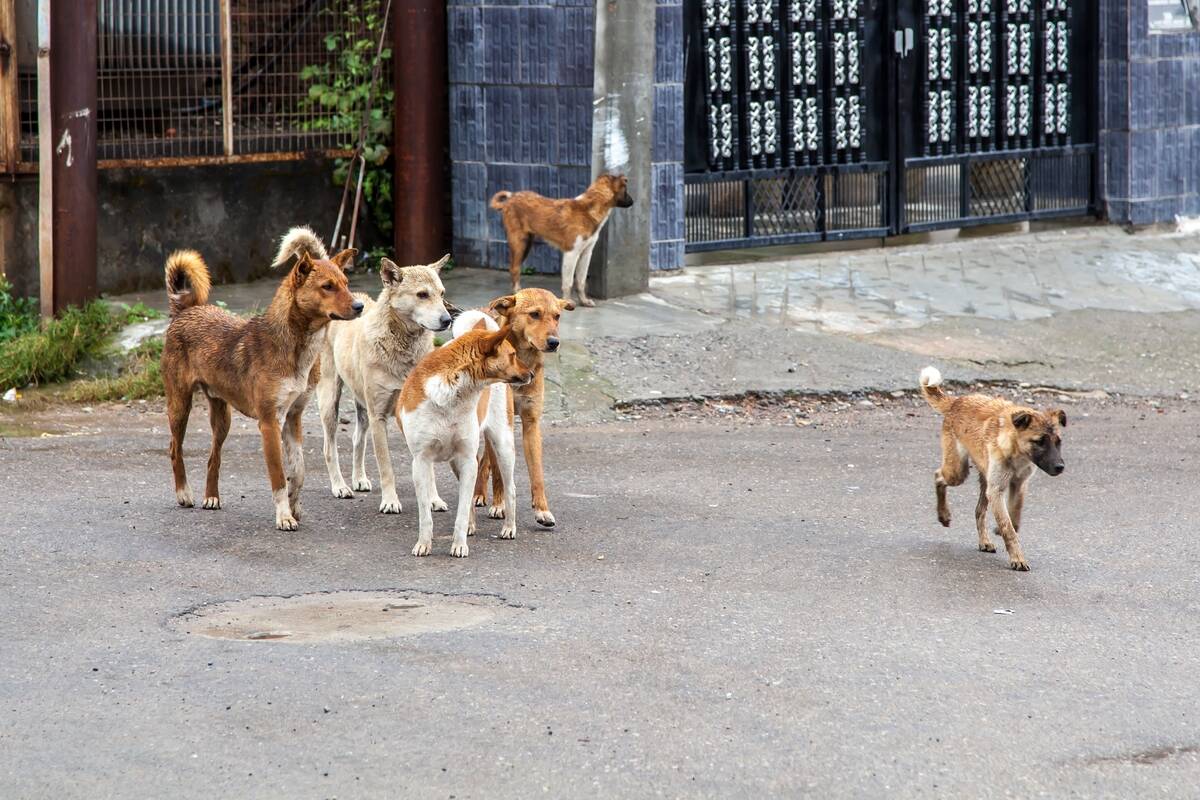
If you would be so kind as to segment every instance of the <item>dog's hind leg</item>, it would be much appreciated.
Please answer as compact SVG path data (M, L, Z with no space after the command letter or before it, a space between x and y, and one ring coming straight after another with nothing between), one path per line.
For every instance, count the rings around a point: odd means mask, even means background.
M485 437L484 446L478 460L478 471L475 486L473 502L474 506L479 507L487 506L488 492L487 486L492 467L490 444Z
M231 412L227 402L218 398L209 397L210 422L212 433L212 439L207 471L205 497L203 503L205 509L220 509L219 488L219 477L222 447L230 428L231 420Z
M301 518L300 495L305 479L305 465L302 447L302 418L307 398L303 398L296 401L287 415L282 431L282 446L286 479L288 487L288 499L292 515L298 522Z
M189 386L180 386L167 379L166 384L167 412L171 438L169 451L172 464L177 503L183 507L194 507L194 497L187 480L183 454L183 444L193 399L193 389Z
M504 518L504 523L498 538L503 539L511 539L516 537L516 504L514 475L515 461L515 446L512 429L506 423L492 425L485 429L488 455L495 460L494 468L496 473L501 479L502 487L494 493L493 499L494 505L488 514L494 518Z
M328 368L322 370L320 380L317 386L317 397L323 432L323 454L333 496L340 499L352 499L355 493L345 481L340 469L340 462L336 440L338 429L340 402L343 384L330 363ZM322 366L329 362L323 361Z
M456 453L451 462L454 471L459 480L458 499L452 544L450 554L455 557L466 557L470 553L466 538L474 532L475 524L475 515L472 498L477 469L475 452Z
M975 517L977 528L979 550L985 552L995 552L996 548L989 536L987 520L988 501L987 486L987 476L981 473L979 477L979 489L980 493L975 512Z
M951 515L947 500L947 487L961 485L965 480L969 470L966 454L961 452L954 437L944 430L942 436L942 449L943 457L942 464L935 474L935 487L937 502L937 514L939 522L946 527L950 527Z
M510 251L510 275L513 293L519 292L522 266L532 246L534 237L530 234L524 234L509 232L507 238Z
M432 531L432 517L430 503L431 481L433 474L433 463L415 452L412 458L411 470L416 496L419 527L418 541L412 550L413 556L427 556L431 553Z
M448 509L448 504L441 498L436 485L436 478L433 461L429 461L430 485L430 504L432 512L446 512Z
M369 417L367 409L356 401L356 424L353 435L352 470L352 489L356 492L370 492L372 488L371 481L367 478L365 469L366 455L366 441L369 429Z

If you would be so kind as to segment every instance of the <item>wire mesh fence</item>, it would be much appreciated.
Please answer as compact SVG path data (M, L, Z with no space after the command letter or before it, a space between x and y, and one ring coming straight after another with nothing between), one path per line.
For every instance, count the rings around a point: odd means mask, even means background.
M372 58L383 26L380 0L98 0L97 148L102 167L152 161L156 165L223 160L284 158L313 153L337 153L351 148L365 102ZM37 64L19 63L20 157L22 169L36 168L38 144ZM384 70L379 91L390 91L390 70ZM18 13L36 13L31 3L18 6Z

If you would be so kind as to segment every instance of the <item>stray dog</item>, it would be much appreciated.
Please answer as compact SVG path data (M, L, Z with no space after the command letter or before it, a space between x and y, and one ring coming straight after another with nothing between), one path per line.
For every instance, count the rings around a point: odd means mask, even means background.
M942 375L931 365L920 373L921 392L928 403L944 417L942 433L942 465L935 473L938 520L946 527L950 526L951 517L946 498L946 487L963 484L968 474L970 462L974 462L980 478L980 494L975 513L979 548L983 552L996 552L988 535L986 515L990 504L1009 557L1009 565L1013 570L1028 571L1029 565L1021 549L1018 536L1027 483L1036 467L1053 476L1061 475L1065 468L1062 456L1060 431L1067 423L1065 412L1058 408L1043 412L1014 404L1004 399L978 395L951 397L941 389Z
M502 382L521 387L533 379L533 373L518 360L516 351L507 340L509 328L487 331L485 320L480 319L476 327L428 354L410 373L403 386L397 411L403 432L412 457L412 474L416 491L419 519L419 536L412 555L423 556L430 554L432 535L432 501L435 494L434 463L449 461L459 482L459 488L451 556L468 556L467 536L474 532L474 509L472 497L476 474L483 391L493 383ZM506 534L515 535L515 520L506 523Z
M545 289L527 289L493 301L485 310L510 329L509 340L516 349L518 358L533 370L533 379L529 384L512 390L515 412L521 417L523 448L530 481L531 496L536 522L545 527L553 527L557 522L549 508L545 490L542 454L542 436L540 424L544 406L545 379L544 372L544 353L557 351L560 344L558 329L562 312L575 309L574 303L567 299L559 299ZM488 442L478 473L474 501L477 506L487 505L487 478L492 474L493 502L488 515L494 518L503 518L510 503L502 500L506 493L505 478Z
M599 234L614 207L628 208L634 203L627 190L627 178L622 175L601 175L580 195L572 199L550 199L531 191L500 191L491 198L490 207L501 212L510 251L510 272L513 293L519 292L521 269L536 236L563 252L561 271L562 297L570 300L573 285L581 305L592 307L595 303L586 295L586 281L592 253Z
M265 313L246 320L207 303L211 279L201 255L191 250L175 251L166 262L165 275L171 321L165 334L161 365L171 437L170 452L178 504L187 508L195 505L183 463L182 448L195 390L200 388L209 400L212 439L203 508L220 509L218 486L221 450L231 424L231 405L244 415L258 420L279 530L296 530L300 516L299 503L304 477L301 418L316 379L312 369L322 349L329 321L357 318L364 305L350 293L344 271L357 251L348 248L329 259L321 241L308 228L294 228L282 239L274 267L297 255L296 263L281 283Z
M400 267L384 257L379 265L383 287L376 302L363 295L357 296L366 307L360 319L329 324L316 393L324 432L324 457L334 497L352 499L355 491L368 492L373 488L365 473L366 437L369 432L379 472L382 492L380 513L399 514L403 508L397 495L386 430L388 416L392 414L405 379L417 363L434 348L433 331L445 331L453 320L444 303L445 290L438 273L450 258L446 256L433 265ZM343 386L348 386L356 404L357 419L353 437L352 486L347 486L340 469L336 442L339 404ZM446 511L446 504L435 496L433 503L436 510Z

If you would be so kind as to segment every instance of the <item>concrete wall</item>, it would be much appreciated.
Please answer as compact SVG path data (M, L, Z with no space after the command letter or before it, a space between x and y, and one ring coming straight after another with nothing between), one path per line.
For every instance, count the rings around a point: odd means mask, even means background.
M486 206L491 195L502 189L530 189L549 196L566 197L580 193L590 181L594 47L594 0L530 0L501 4L495 0L451 0L448 15L450 98L450 155L452 164L453 250L456 260L465 265L508 269L508 251L499 215ZM682 24L680 0L658 2L657 26L661 44L656 49L654 187L630 186L637 202L653 201L651 268L679 268L683 265L682 126ZM554 249L538 244L525 264L539 272L559 272L560 257Z
M217 282L241 281L266 275L279 237L290 227L306 223L324 237L331 233L342 191L331 183L331 165L323 160L259 164L130 170L103 170L99 171L98 274L100 292L114 293L161 286L164 258L174 249L188 247L200 250ZM37 179L23 179L0 190L0 205L13 209L14 228L4 243L7 276L21 294L35 296L39 289L37 254Z
M1101 160L1100 196L1107 216L1113 222L1138 224L1169 223L1178 215L1200 216L1200 33L1149 34L1147 0L1100 0L1101 38L1100 146Z

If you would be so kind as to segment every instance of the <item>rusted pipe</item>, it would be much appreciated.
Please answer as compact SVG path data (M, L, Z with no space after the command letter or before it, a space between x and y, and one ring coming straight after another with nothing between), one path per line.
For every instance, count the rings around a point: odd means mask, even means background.
M394 241L398 262L411 264L433 262L449 250L448 112L446 0L398 0L393 13L394 123Z

